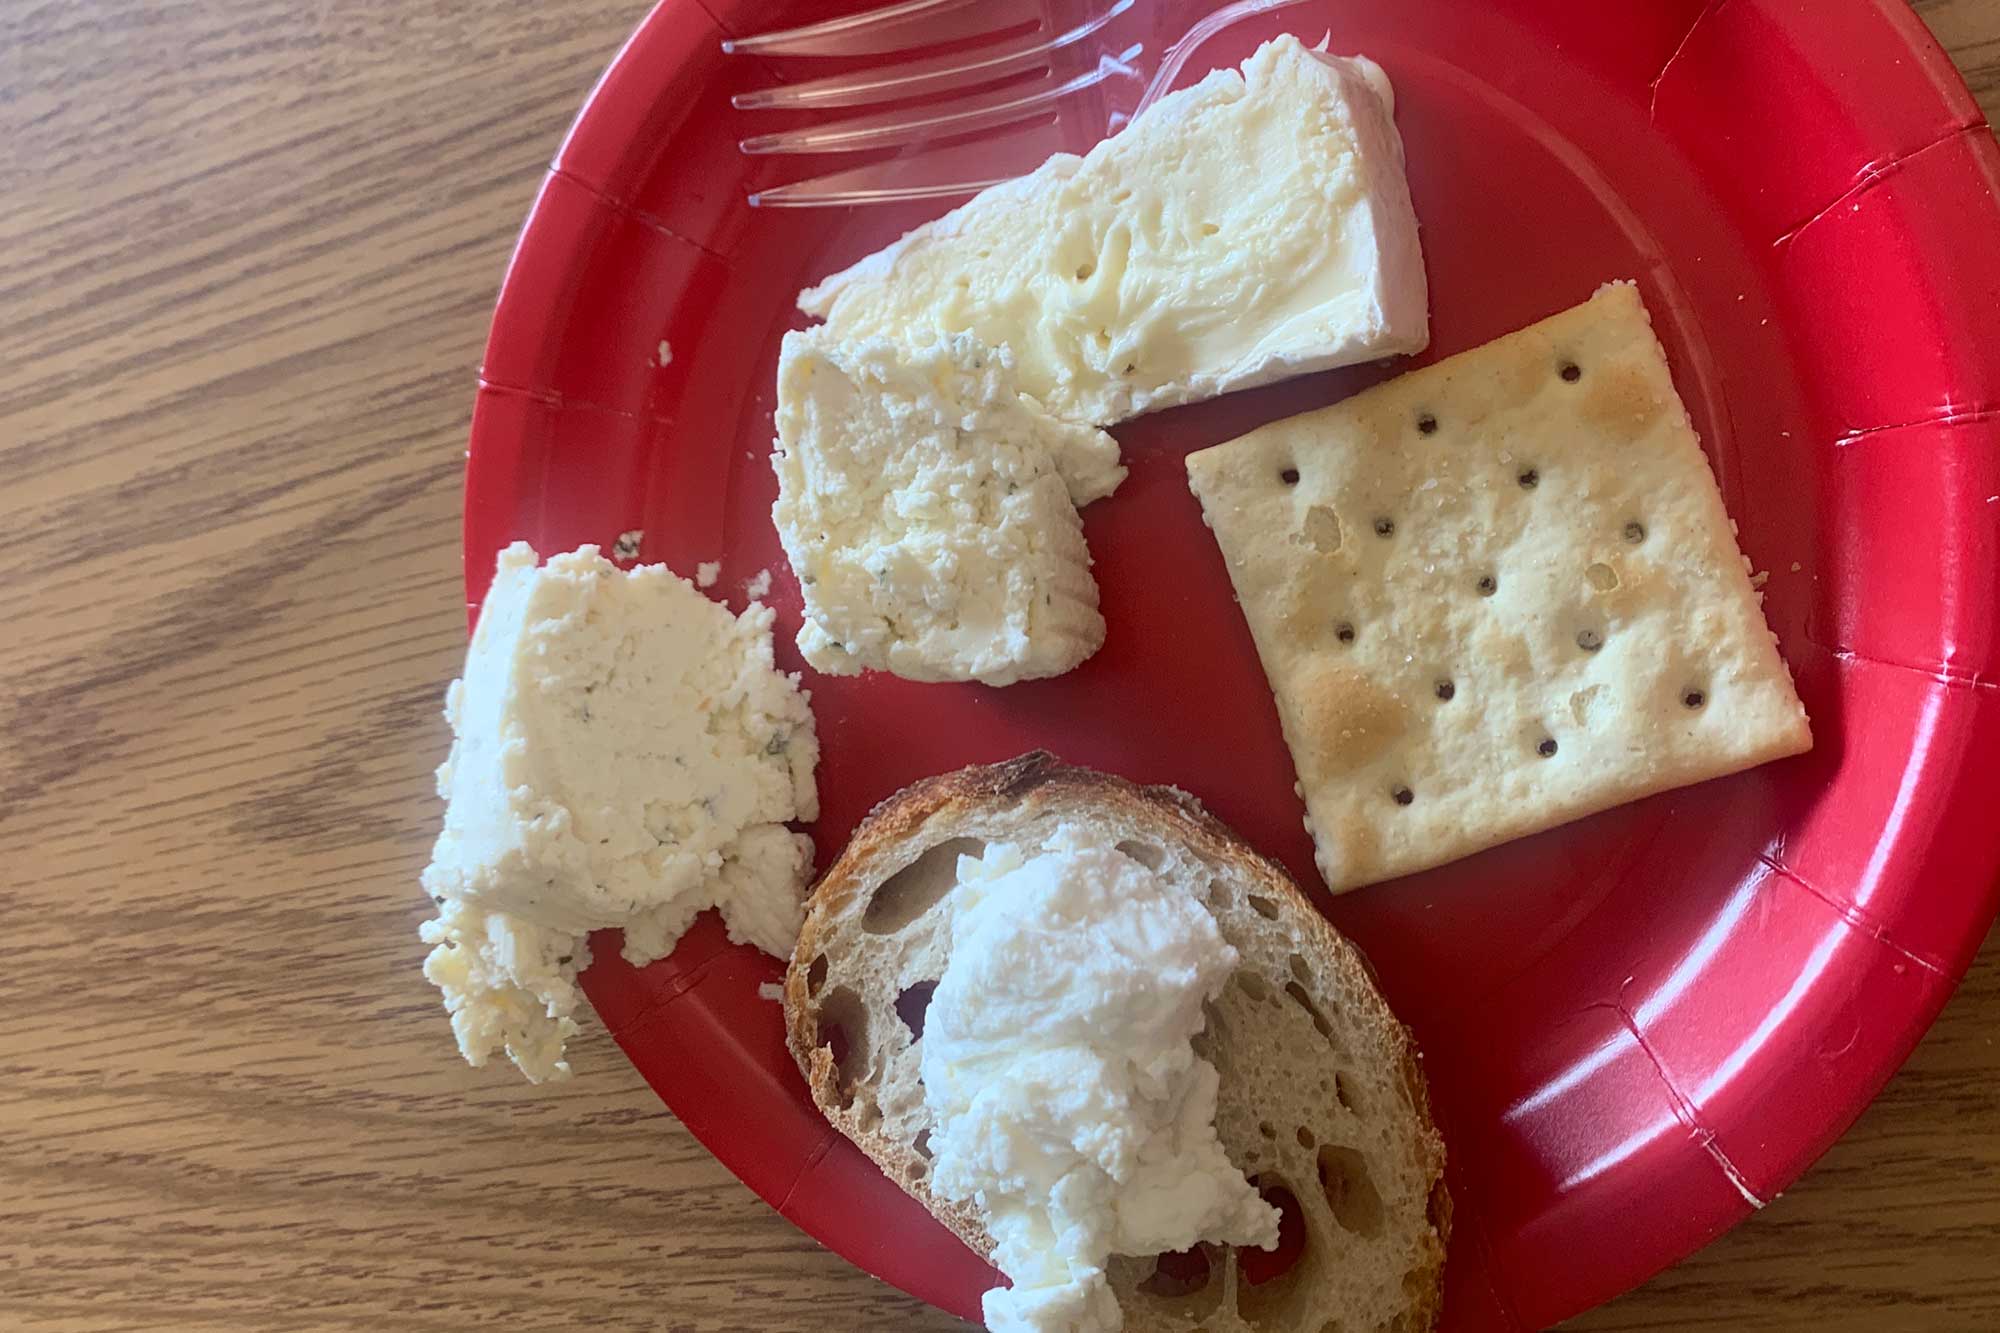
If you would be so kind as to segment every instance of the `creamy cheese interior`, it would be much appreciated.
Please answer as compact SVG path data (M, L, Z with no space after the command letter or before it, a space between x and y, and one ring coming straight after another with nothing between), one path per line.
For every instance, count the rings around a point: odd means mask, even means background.
M817 330L786 335L780 368L774 521L803 593L806 613L797 642L810 665L834 675L879 668L915 680L972 680L997 685L1066 671L1095 651L1105 633L1076 505L1111 491L1124 476L1114 441L1103 432L1055 419L1017 390L1011 354L963 334L903 348L882 340L840 345Z
M1420 350L1428 341L1426 284L1388 80L1372 61L1327 56L1286 34L1260 47L1239 70L1223 69L1160 102L1084 156L1058 155L1026 177L997 186L801 295L801 309L824 318L833 339L923 341L933 334L971 332L986 344L1012 348L1024 389L1061 417L1100 426L1145 411L1324 368Z

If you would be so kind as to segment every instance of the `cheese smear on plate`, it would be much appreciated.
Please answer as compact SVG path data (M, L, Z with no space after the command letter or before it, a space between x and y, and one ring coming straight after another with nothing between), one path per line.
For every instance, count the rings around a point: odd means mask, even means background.
M532 1081L567 1075L564 1041L576 1031L577 973L589 964L588 931L622 926L625 957L639 965L668 953L700 910L719 906L731 937L783 957L796 941L812 843L785 823L816 817L817 738L806 695L773 665L770 610L754 603L738 617L659 564L623 571L588 545L540 564L531 547L517 542L501 553L470 644L463 677L448 690L446 711L455 739L436 779L447 812L422 883L440 911L420 932L432 949L424 973L442 991L462 1053L475 1067L502 1048Z
M1427 288L1388 79L1364 57L1330 57L1285 34L1260 47L1243 63L1166 97L1081 157L1061 153L1027 176L1001 184L802 294L800 309L824 319L831 338L925 341L932 335L970 332L988 345L1012 348L1023 389L1058 417L1102 426L1140 413L1313 371L1421 350L1428 342Z
M961 856L952 904L951 955L926 1013L920 1059L926 1103L933 1118L931 1189L945 1199L975 1202L997 1247L992 1258L1013 1283L985 1293L984 1318L995 1333L1116 1333L1124 1320L1105 1274L1109 1256L1180 1251L1202 1240L1270 1248L1278 1243L1279 1215L1230 1162L1214 1128L1219 1072L1191 1046L1204 1024L1202 1004L1222 991L1238 960L1208 911L1188 893L1118 849L1106 833L1065 824L1039 848L995 843L980 857Z

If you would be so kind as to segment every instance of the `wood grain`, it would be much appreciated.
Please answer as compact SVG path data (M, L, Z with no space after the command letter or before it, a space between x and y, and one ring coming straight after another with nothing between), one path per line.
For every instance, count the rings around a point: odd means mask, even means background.
M645 7L640 0L155 0L17 0L0 8L0 568L11 614L0 647L0 1252L0 1326L56 1329L666 1328L679 1330L958 1327L844 1265L780 1220L697 1147L595 1029L572 1048L579 1078L544 1090L455 1060L434 993L419 978L415 878L434 830L429 770L444 746L437 699L463 648L456 510L473 375L497 282L544 165L585 90ZM1945 1018L1857 1128L1788 1196L1692 1261L1576 1325L1580 1329L1964 1330L2000 1327L2000 953L1991 942ZM1918 7L1961 61L1990 115L2000 112L2000 0L1933 0Z

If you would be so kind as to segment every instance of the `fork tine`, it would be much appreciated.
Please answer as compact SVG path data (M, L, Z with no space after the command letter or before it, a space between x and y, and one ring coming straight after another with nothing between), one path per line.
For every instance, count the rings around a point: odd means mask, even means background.
M991 137L773 187L748 196L752 206L784 208L829 207L964 195L1031 172L1068 143L1070 134L1056 115L1003 137Z
M897 2L848 16L797 27L722 41L725 53L785 56L853 56L891 53L924 46L995 35L1021 25L1043 22L1040 0L901 0Z
M740 110L848 107L943 92L998 80L1046 64L1051 53L1089 37L1130 9L1136 0L1116 0L1079 25L1048 40L1032 39L1024 46L989 47L888 65L797 83L772 86L732 95L732 106Z
M755 136L739 141L741 151L749 155L862 151L960 135L1024 120L1057 100L1121 75L1138 84L1140 77L1131 64L1140 53L1136 45L1115 57L1101 57L1097 67L1060 80L1049 74L1025 86L1011 86L996 93L956 100L942 104L855 117L828 124Z

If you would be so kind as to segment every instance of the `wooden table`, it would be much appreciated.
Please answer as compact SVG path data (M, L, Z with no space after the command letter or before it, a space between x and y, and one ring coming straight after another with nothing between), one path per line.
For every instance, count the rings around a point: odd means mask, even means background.
M472 382L498 278L542 170L581 97L644 8L643 0L67 0L17 0L0 8L0 562L8 625L0 640L0 1320L7 1328L461 1329L472 1326L794 1330L958 1327L829 1256L764 1206L698 1147L594 1028L571 1048L579 1078L544 1089L457 1060L434 992L420 979L416 880L438 817L429 773L445 745L438 700L463 651L457 507ZM1992 942L1933 1034L1856 1128L1788 1195L1704 1253L1574 1327L1586 1329L2000 1329L2000 950ZM2000 0L1934 0L1920 5L1993 114L2000 111Z

